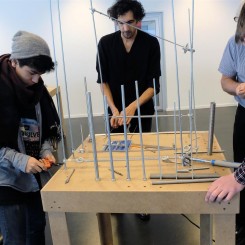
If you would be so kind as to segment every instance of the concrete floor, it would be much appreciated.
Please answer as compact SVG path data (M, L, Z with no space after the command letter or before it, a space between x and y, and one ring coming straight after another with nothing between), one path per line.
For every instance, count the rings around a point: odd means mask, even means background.
M198 215L186 215L194 223L194 225L182 215L173 215L157 214L151 215L150 221L146 222L142 221L133 214L117 214L112 216L112 221L114 245L198 245L200 230L195 225L199 226L200 221ZM82 213L67 213L68 226L72 245L99 245L100 243L96 214L92 213L80 214ZM215 127L214 132L222 149L225 150L225 155L226 159L232 161L232 138L233 124L236 107L228 107L224 108L216 108ZM88 136L88 130L87 119L71 119L73 135L73 143L75 148L81 144L80 124L82 123L83 127L84 137ZM209 109L196 110L196 123L198 131L208 130L209 124ZM173 131L173 119L168 117L159 119L159 131ZM94 120L95 133L104 133L104 123L102 117L95 117ZM70 137L68 134L65 140L66 158L71 154L71 142ZM49 224L47 224L46 233L46 245L52 245L52 241L50 233ZM183 116L183 130L189 130L189 119ZM63 160L62 143L57 154L58 162ZM154 128L155 123L153 123L153 132ZM181 114L185 115L186 111ZM66 119L65 125L68 124ZM172 204L174 205L182 205L181 204Z

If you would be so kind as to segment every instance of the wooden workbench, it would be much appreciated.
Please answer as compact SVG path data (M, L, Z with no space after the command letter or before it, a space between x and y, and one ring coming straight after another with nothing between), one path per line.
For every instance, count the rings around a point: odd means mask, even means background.
M138 145L140 142L140 138L138 134L128 135L128 139L132 139L132 145L129 150L130 176L131 180L127 180L127 173L125 165L125 160L116 161L125 158L125 152L113 152L114 164L114 170L123 175L115 174L116 181L112 181L112 175L110 169L109 153L103 151L108 139L105 135L96 135L96 144L99 169L99 180L96 180L93 158L92 145L88 138L84 142L84 153L75 152L76 159L81 158L84 162L77 163L75 159L70 158L66 164L66 168L62 167L45 186L41 192L44 210L48 213L50 222L53 244L70 244L70 240L67 227L65 212L99 213L98 217L101 242L104 245L112 245L113 243L110 219L110 213L139 213L172 214L200 214L200 224L201 228L200 237L200 245L212 244L213 230L212 224L215 223L215 245L222 245L227 244L231 245L235 244L235 214L239 212L239 196L236 196L229 204L211 204L205 203L204 198L210 183L192 183L184 184L152 185L152 180L148 177L153 173L159 173L159 161L153 159L157 159L158 153L157 149L144 149L145 163L145 169L147 180L143 180L142 161L136 159L141 156L141 151ZM230 168L214 167L208 164L193 162L193 167L209 166L210 168L200 173L216 173L223 175L230 173ZM172 147L174 142L175 134L170 132L159 133L160 145L166 147ZM198 151L207 151L208 132L198 132ZM143 134L143 145L157 145L157 138L156 134L147 133ZM175 173L175 164L171 161L161 161L162 173ZM211 157L205 153L193 155L198 158L209 159L216 159L223 160L225 156L221 153L214 153ZM190 134L183 132L183 145L190 145ZM174 150L161 150L161 156L174 156ZM112 140L124 140L123 135L111 134ZM220 147L215 137L212 150L219 151ZM66 185L65 181L74 168L75 171ZM177 134L177 148L180 148L179 138L181 137ZM178 169L183 169L182 165L178 163Z

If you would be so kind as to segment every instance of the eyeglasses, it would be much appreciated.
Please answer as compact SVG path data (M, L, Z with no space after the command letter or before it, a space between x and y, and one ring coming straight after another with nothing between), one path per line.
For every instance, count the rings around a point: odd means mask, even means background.
M236 16L233 18L235 22L238 22L239 17Z
M126 22L117 21L119 25L123 25L125 24L128 25L126 24L130 25L134 24L136 21L137 20L130 20Z

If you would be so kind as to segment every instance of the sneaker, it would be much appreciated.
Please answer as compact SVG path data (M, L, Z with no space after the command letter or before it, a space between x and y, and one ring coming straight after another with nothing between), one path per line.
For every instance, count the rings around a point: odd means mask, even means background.
M237 226L236 229L236 245L245 245L245 226Z
M136 214L137 217L143 221L149 221L150 219L150 214L144 213L142 214Z

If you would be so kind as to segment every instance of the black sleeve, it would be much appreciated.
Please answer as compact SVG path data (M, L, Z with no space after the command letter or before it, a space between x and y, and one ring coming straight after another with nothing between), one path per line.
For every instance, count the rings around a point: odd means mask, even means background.
M96 61L96 68L98 75L97 83L101 83L101 80L104 82L108 81L108 65L107 63L108 59L106 53L106 49L104 44L103 37L99 42L98 47L98 51ZM102 79L101 78L102 75Z
M156 94L159 93L160 89L160 86L159 79L161 75L160 62L160 55L161 57L160 50L160 46L158 40L155 38L154 37L151 47L150 60L149 64L148 75L148 86L153 88L154 87L153 83L155 80Z

